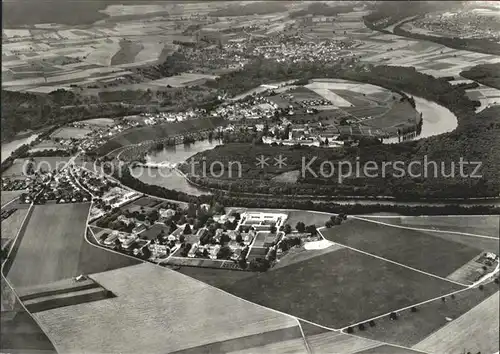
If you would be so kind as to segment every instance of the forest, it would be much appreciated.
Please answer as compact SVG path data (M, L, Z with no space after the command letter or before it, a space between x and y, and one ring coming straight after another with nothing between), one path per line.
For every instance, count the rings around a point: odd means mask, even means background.
M224 206L236 206L254 208L272 208L283 209L283 208L320 211L333 213L360 214L379 212L386 212L399 213L403 215L491 215L500 214L500 208L486 205L476 205L468 207L464 207L459 205L433 206L416 206L381 204L355 204L345 205L332 202L314 202L310 200L289 198L269 197L246 197L224 193L217 193L213 195L192 196L185 193L169 189L159 186L147 184L132 176L128 167L124 167L121 174L116 173L115 177L125 185L133 189L146 194L163 198L176 200L196 204L208 203L212 205L218 203Z
M479 82L484 85L492 87L500 90L500 63L496 63L494 64L483 64L477 65L467 70L461 72L460 76Z

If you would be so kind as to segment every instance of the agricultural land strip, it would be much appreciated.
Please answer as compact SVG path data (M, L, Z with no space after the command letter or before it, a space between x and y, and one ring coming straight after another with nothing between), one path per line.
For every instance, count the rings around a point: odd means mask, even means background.
M325 238L336 243L377 256L441 277L445 277L463 265L483 250L433 236L423 232L409 229L403 229L365 220L351 218L339 226L321 231Z
M38 313L34 315L48 328L49 336L67 353L76 352L75 348L79 347L78 352L110 352L133 353L139 352L158 353L171 352L231 339L297 326L296 319L222 293L214 288L171 270L145 263L138 265L92 275L91 278L115 294L116 298L55 309ZM111 332L116 334L111 342L107 334ZM145 342L136 341L137 337L149 339ZM134 336L127 331L134 327ZM185 335L187 331L198 335ZM205 315L200 319L200 312ZM170 340L165 340L166 335Z

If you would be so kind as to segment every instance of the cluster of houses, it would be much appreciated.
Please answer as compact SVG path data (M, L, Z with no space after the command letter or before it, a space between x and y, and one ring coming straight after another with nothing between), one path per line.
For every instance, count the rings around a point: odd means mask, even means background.
M42 193L38 196L38 200L43 203L44 201L55 200L59 203L66 203L85 202L90 201L91 197L88 192L84 190L76 183L67 169L66 169L60 173L52 175L50 181L45 187ZM49 173L50 176L53 173Z
M299 145L310 146L320 146L336 148L343 147L346 141L340 139L340 135L337 129L333 127L325 127L321 129L306 125L290 125L288 129L288 138L283 139L281 134L276 132L271 136L267 136L263 138L263 142L267 144Z
M142 113L140 116L144 118L143 122L147 125L153 125L171 122L178 122L183 121L189 119L194 119L199 118L203 115L201 110L189 110L184 112L170 112L148 113Z
M498 20L498 14L491 10L483 10L479 9L473 10L470 9L457 12L447 12L435 14L430 14L420 19L416 20L410 23L418 27L432 32L438 35L445 35L450 37L467 38L494 38L498 41L500 38Z
M33 181L30 177L28 177L21 179L10 178L6 177L2 177L2 190L5 191L10 191L23 190L28 189L31 185Z
M263 257L268 253L267 248L278 242L284 233L276 231L284 226L288 214L260 212L245 212L239 216L239 221L235 216L227 215L222 215L214 217L214 221L221 225L225 225L237 223L233 230L224 230L224 228L218 228L209 243L205 243L203 238L208 229L203 229L200 233L200 241L193 244L190 248L186 256L190 258L209 258L213 260L222 259L223 261L228 259L237 262L246 262L256 258L256 254ZM255 251L255 250L266 249L265 255ZM221 254L223 248L227 251Z

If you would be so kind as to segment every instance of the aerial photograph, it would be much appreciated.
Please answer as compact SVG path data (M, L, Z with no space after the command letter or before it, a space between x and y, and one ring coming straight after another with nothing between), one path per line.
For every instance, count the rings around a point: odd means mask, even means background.
M500 314L500 1L375 1L41 0L2 0L1 161L1 277L0 354L499 354Z

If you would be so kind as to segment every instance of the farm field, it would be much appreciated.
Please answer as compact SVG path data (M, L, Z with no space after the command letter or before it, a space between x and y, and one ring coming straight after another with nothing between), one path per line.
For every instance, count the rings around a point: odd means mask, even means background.
M111 118L94 118L96 119L92 119L81 121L82 124L87 124L92 126L101 127L105 127L110 126L114 124L114 120Z
M23 221L28 213L28 209L18 209L6 219L1 222L1 235L2 239L14 239L17 234L21 226Z
M75 259L79 252L84 233L89 204L54 205L35 206L26 230L21 239L21 243L8 276L8 278L15 288L43 284L78 275L77 263ZM36 269L37 271L30 272L26 269Z
M375 217L365 216L364 218L382 222L390 224L410 227L448 231L467 233L485 236L500 237L500 216L496 215L492 215L490 216L411 216L389 217Z
M249 279L244 279L222 288L227 291L250 301L332 328L340 328L421 301L422 301L463 288L455 284L435 278L347 249L341 249L278 269L257 275Z
M229 340L298 326L297 322L291 317L279 314L222 293L214 288L173 271L145 263L144 264L92 275L91 278L115 294L116 298L40 312L35 315L48 330L48 335L64 353L85 352L134 353L138 352L157 353L171 352ZM134 336L128 332L129 328L134 328ZM137 338L148 338L148 341L138 341ZM196 336L186 335L186 333L196 333ZM108 333L114 333L111 341Z
M406 217L412 224L401 224L400 226L411 227L426 229L425 222L426 218L430 219L429 229L435 228L437 230L458 232L462 232L481 235L484 234L491 234L492 236L480 237L443 232L420 231L431 236L458 243L475 248L496 253L500 253L500 243L496 236L492 235L495 231L495 215L490 219L483 219L483 217L453 217L448 221L440 221L434 226L434 220L439 220L446 217L433 217L428 217ZM373 220L382 222L393 225L399 225L398 218L378 218L362 217L368 220ZM413 224L415 220L421 221L424 224ZM488 220L485 224L482 220ZM469 225L464 225L469 222Z
M419 231L402 229L357 219L350 218L341 225L330 229L321 230L324 237L328 240L397 262L438 276L445 277L478 255L483 250L430 235Z
M299 327L295 326L279 330L271 331L245 337L238 338L220 342L211 343L207 345L196 347L174 352L173 354L188 354L211 353L251 354L254 353L304 353L306 349Z
M208 129L214 129L225 124L224 120L220 118L207 118L209 119L188 120L180 122L169 123L153 126L149 126L127 130L118 135L99 148L101 153L107 153L123 146L139 143L147 139L153 140L157 138L162 138L199 130Z
M25 193L25 190L17 190L15 191L1 191L1 206L2 206L15 199L21 195L23 193Z
M174 76L164 78L156 80L149 82L150 85L162 86L181 87L187 86L195 84L198 80L209 80L218 78L212 75L198 74L182 73L182 74Z
M223 269L210 268L194 267L185 267L181 267L175 270L180 273L201 281L210 285L218 288L222 288L230 285L238 281L250 278L257 274L253 272L240 271Z
M64 127L54 132L51 136L51 138L58 138L67 139L71 138L80 139L84 138L87 134L91 132L89 129L79 128L68 127Z
M395 102L390 108L387 112L385 112L380 116L365 120L364 124L378 128L382 129L387 128L396 127L406 124L417 124L418 113L414 109L409 102ZM402 119L404 116L407 120Z
M357 352L357 354L420 354L423 352L414 350L408 348L398 347L384 344L379 346Z
M0 333L2 337L0 344L0 351L7 353L28 353L58 354L50 340L28 313L21 308L20 304L16 304L18 308L12 311L6 311L1 313L0 320Z
M414 346L414 348L427 352L450 354L459 352L465 348L468 351L487 353L494 353L499 351L499 339L498 335L499 321L499 293L497 292L469 311L447 325L432 334L421 342Z
M375 320L375 327L367 326L363 332L354 327L354 335L397 345L412 347L445 326L454 324L448 320L455 320L494 294L498 294L498 285L492 282L485 285L482 291L476 288L467 289L454 295L454 298L447 296L444 302L440 298L417 307L417 312L413 312L409 309L398 312L398 318L395 322L387 316Z
M21 237L19 248L16 254L11 268L8 274L8 278L15 288L26 287L44 284L76 276L140 263L141 262L119 255L115 255L88 244L84 239L87 218L89 207L89 203L76 203L74 204L58 204L35 206L26 229ZM27 271L27 269L36 269L36 272Z
M61 149L65 150L68 148L65 146L57 143L51 140L44 140L29 150L31 152L42 151L54 149Z
M325 254L336 251L342 248L340 245L332 243L329 247L318 249L308 250L304 247L296 248L291 248L285 256L280 259L278 263L274 266L268 271L274 271L274 270L289 266L293 264L297 263Z
M300 175L300 170L297 170L293 171L285 172L272 178L273 181L284 183L296 183Z
M110 61L110 65L117 65L124 64L133 63L135 58L142 49L144 48L142 44L127 40L123 40L119 42L120 50L114 54Z

